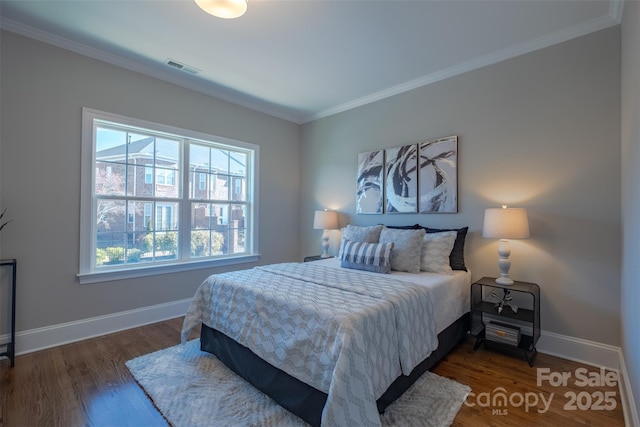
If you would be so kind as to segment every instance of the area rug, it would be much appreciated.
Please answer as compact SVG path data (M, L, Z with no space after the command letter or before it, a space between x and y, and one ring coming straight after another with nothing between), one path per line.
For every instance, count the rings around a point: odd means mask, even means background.
M168 422L175 427L244 426L285 427L309 426L304 421L286 410L231 371L214 356L200 350L200 344L198 339L179 345L138 357L125 363L133 376ZM443 427L450 426L471 389L467 386L426 371L422 377L381 415L382 426L398 426Z

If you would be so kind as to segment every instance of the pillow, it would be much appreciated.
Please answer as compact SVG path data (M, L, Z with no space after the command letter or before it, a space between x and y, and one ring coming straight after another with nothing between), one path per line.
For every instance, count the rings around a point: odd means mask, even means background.
M356 242L343 239L344 248L343 257L341 263L342 267L376 272L379 273L390 273L391 269L391 253L395 243L376 243Z
M457 231L457 236L453 248L450 255L450 263L452 270L457 270L468 271L465 264L464 253L464 248L466 236L468 231L468 227L464 227L459 229L439 229L424 227L426 233L437 233L445 231Z
M452 271L449 257L455 242L457 235L456 230L436 233L426 233L422 241L421 264L421 271L437 273L448 273Z
M344 239L356 242L378 243L381 230L383 229L383 225L367 226L355 226L350 224L342 229L342 240L338 256L340 260L342 259Z
M384 243L394 242L394 246L391 255L391 270L404 271L412 273L420 273L420 264L422 240L425 234L425 229L410 230L404 229L393 229L385 227L381 230L379 242Z

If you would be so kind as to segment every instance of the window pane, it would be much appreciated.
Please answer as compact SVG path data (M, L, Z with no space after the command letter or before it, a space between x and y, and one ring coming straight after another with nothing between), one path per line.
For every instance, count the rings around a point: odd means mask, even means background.
M230 166L229 170L231 174L238 176L246 176L247 158L247 153L242 153L230 151Z
M98 199L96 209L96 229L98 233L103 232L117 231L121 232L125 232L126 216L126 206L125 201L117 200L110 200Z
M132 232L152 231L151 213L151 203L148 202L132 201L127 202L127 211L129 222L127 231Z
M111 157L116 154L120 154L120 162L124 163L126 158L122 156L127 142L127 133L126 131L97 126L96 129L96 140L95 144L96 150L96 159Z
M216 148L211 148L211 170L217 172L227 174L229 171L229 151Z
M210 148L195 144L190 144L189 149L189 197L193 199L206 199L208 194L207 190L208 174L210 169L209 164L209 154Z
M191 235L191 257L202 257L218 255L223 253L224 238L224 226L218 225L218 217L211 214L215 214L215 206L205 203L192 203L191 208L191 222L192 226Z
M151 167L128 165L127 168L128 173L127 188L127 195L137 197L153 197L153 168Z
M155 231L169 231L178 229L178 221L179 203L156 203L155 216Z
M98 245L96 249L96 266L100 267L105 266L121 264L125 263L125 251L127 234L106 231L98 234Z
M230 208L229 235L229 240L228 249L229 253L241 253L245 252L246 217L246 206L242 205L232 205Z
M126 166L122 164L118 164L109 162L95 162L95 194L100 195L124 195L126 179L125 178L125 174Z
M191 203L191 229L211 229L214 224L210 215L211 211L211 205L207 203Z
M180 141L157 137L159 138L155 138L155 166L164 168L177 170L179 169L180 153Z
M245 192L246 186L245 187L246 178L237 176L231 176L232 188L232 201L246 201L246 190Z
M155 197L162 198L175 198L179 197L179 187L177 184L177 171L173 169L156 168L155 171L156 180L155 193Z
M228 185L229 177L228 175L216 174L212 174L210 177L211 181L210 188L210 199L217 200L229 200L229 189Z

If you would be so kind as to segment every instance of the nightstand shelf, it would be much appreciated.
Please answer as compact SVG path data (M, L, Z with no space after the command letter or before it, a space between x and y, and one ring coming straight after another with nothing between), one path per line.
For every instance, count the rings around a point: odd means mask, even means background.
M495 278L485 277L471 284L471 321L470 332L476 339L474 346L474 351L482 344L490 343L499 347L522 350L530 366L533 366L537 353L536 344L540 336L540 293L539 286L534 283L515 281L513 285L507 286L495 283ZM516 321L516 326L523 324L531 327L531 335L521 334L518 343L513 345L487 338L486 333L487 323L491 320L500 320L504 319L506 324L510 319ZM522 294L520 298L529 299L529 308L519 307L515 313L510 306L504 305L502 311L498 313L495 302L486 300L494 290L501 298L507 295Z

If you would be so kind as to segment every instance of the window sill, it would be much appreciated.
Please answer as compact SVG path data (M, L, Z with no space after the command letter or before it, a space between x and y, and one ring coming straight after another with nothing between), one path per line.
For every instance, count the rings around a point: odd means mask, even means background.
M76 274L81 284L87 284L119 280L165 274L182 272L186 271L239 264L255 262L259 260L260 256L259 254L246 255L214 259L190 261L173 264L158 265L139 267L135 267L124 270L112 270L96 271Z

